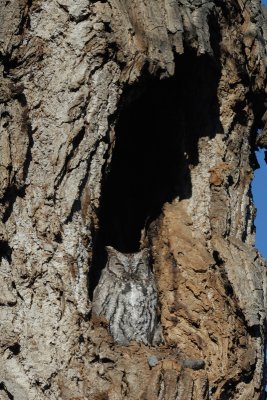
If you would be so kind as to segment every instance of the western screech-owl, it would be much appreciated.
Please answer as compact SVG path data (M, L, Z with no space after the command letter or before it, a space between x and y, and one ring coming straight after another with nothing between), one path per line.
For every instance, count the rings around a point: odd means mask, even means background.
M149 344L153 342L157 328L157 293L153 274L149 265L149 253L148 249L144 249L139 252L126 254L120 252L107 245L108 261L102 272L100 280L94 291L93 299L92 312L98 315L102 315L108 320L110 333L113 337L115 342L122 345L126 345L132 340Z

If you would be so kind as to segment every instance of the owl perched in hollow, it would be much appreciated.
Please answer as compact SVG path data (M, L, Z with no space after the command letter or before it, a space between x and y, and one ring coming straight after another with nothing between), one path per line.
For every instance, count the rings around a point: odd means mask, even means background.
M108 320L110 333L113 337L115 342L122 345L126 345L132 340L149 344L153 342L155 333L158 328L157 319L157 292L153 274L149 265L149 252L147 248L139 252L126 254L120 252L107 245L108 261L102 272L100 280L94 291L93 298L92 313L103 316Z

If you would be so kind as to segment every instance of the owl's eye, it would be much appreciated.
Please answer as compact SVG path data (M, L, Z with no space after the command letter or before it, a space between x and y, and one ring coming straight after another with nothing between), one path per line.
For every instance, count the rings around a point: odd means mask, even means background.
M115 262L115 265L118 266L124 267L124 265L123 264L119 262Z
M141 278L148 277L150 273L150 271L149 266L145 263L144 262L140 262L137 267L137 272L138 270L139 275Z
M123 266L123 264L121 260L120 260L115 256L113 257L112 257L110 261L111 261L111 264L117 266Z
M138 267L142 267L141 268L145 266L144 262L140 262L139 264L138 262Z
M120 277L124 276L125 271L125 267L122 262L120 262L116 260L113 261L113 262L109 264L109 270L119 278L122 278Z

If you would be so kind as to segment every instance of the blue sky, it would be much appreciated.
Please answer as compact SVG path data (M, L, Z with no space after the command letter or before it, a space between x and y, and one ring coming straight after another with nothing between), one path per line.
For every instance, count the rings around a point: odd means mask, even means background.
M256 230L256 246L264 257L267 259L267 209L266 205L267 193L267 187L266 183L267 179L267 165L264 160L264 150L259 150L256 154L258 161L261 167L255 171L255 175L254 179L252 183L252 191L253 195L254 203L257 209L257 215L255 220Z
M252 183L252 191L255 205L257 209L257 215L255 220L256 230L256 246L264 257L267 259L267 209L266 205L267 193L267 187L266 183L267 179L267 165L264 160L264 152L265 151L261 150L256 153L258 161L260 165L260 169L256 170L254 179ZM267 0L263 0L262 3L267 7Z

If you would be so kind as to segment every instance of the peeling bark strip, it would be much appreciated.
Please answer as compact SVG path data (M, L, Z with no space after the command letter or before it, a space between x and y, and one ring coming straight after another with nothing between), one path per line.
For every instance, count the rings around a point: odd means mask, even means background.
M227 0L165 0L159 1L123 0L93 1L55 0L45 1L7 0L0 3L1 82L0 87L1 129L0 140L0 181L1 211L0 234L0 345L0 398L16 400L58 399L229 400L264 400L263 357L266 316L266 264L255 249L254 208L249 187L257 164L254 154L257 145L266 148L264 133L266 129L265 97L266 77L266 22L259 1ZM115 345L107 330L107 320L91 315L90 295L98 282L101 269L105 264L104 245L111 245L123 252L138 251L140 238L145 246L149 246L153 256L153 268L159 296L159 308L164 344L152 347L133 342L126 347ZM264 130L256 145L256 132L260 127Z

